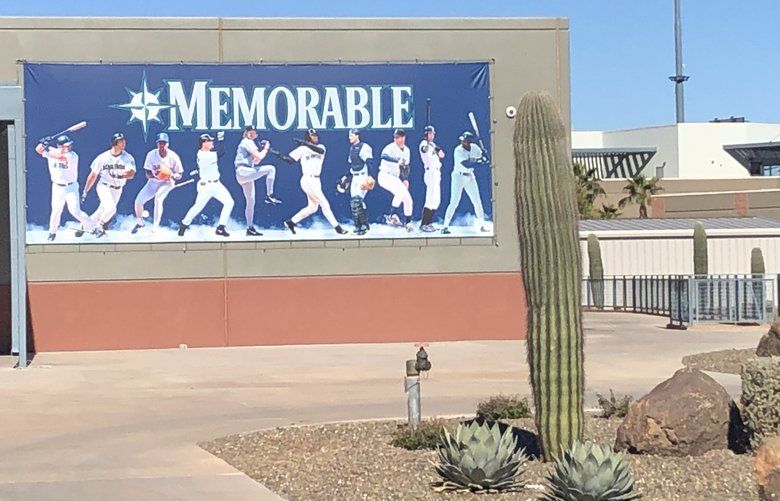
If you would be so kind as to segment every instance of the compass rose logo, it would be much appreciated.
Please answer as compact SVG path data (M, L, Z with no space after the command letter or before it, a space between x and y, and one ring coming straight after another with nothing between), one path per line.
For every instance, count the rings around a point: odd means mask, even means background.
M130 112L130 117L127 123L140 122L143 131L144 139L146 141L150 122L162 122L159 116L160 112L170 108L170 105L160 103L160 95L162 88L153 92L148 89L147 78L144 70L141 82L141 89L136 92L126 88L131 100L126 103L113 105L110 107L125 110Z

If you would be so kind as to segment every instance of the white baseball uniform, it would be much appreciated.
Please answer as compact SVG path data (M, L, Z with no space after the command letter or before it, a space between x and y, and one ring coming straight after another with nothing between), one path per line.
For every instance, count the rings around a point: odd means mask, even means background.
M218 162L218 152L213 150L209 151L198 150L196 157L200 180L197 185L197 195L194 203L181 222L189 227L193 220L204 208L211 198L215 198L222 204L222 208L218 224L223 226L227 224L234 205L233 199L226 187L221 183Z
M127 180L123 177L129 171L136 171L135 159L128 152L123 151L118 155L114 155L110 149L96 156L91 165L90 170L98 176L96 190L100 203L97 209L90 217L96 224L101 225L108 222L115 214L117 210L117 204Z
M403 203L405 216L411 217L413 209L413 203L410 192L400 178L400 169L399 164L402 160L407 166L410 162L410 152L409 148L405 146L402 148L398 147L394 142L390 142L382 151L378 177L378 182L381 187L389 191L393 194L392 207L397 209Z
M477 219L484 222L484 211L481 200L476 178L474 174L474 168L473 163L478 161L482 158L483 153L479 146L472 144L470 150L466 150L461 144L455 148L453 155L454 164L451 181L451 186L450 201L445 213L444 226L448 227L460 202L462 196L462 192L465 190L474 207Z
M69 211L89 232L93 229L94 225L87 214L81 210L80 206L78 178L78 156L75 152L70 151L61 156L59 148L49 147L40 152L42 156L47 159L52 186L51 197L51 209L49 225L49 234L56 233L61 221L61 217L64 206L67 205Z
M153 177L148 179L145 185L135 199L135 204L143 205L154 197L154 215L153 219L155 228L159 226L163 211L163 204L165 199L175 183L174 179L162 180ZM172 149L167 149L167 153L165 157L161 157L158 149L155 148L147 154L144 165L145 170L151 172L153 176L157 174L163 166L167 166L173 174L181 174L184 170L179 156Z
M332 226L337 227L338 223L332 211L329 203L322 190L320 176L324 160L325 152L319 153L304 145L301 145L290 152L289 156L294 160L300 162L302 171L302 176L300 182L301 187L308 199L308 205L302 209L291 218L292 222L297 224L305 218L315 213L320 207L324 216ZM316 145L325 151L325 146L321 144Z
M424 180L426 187L425 203L424 207L433 210L438 209L441 199L441 160L437 152L437 146L433 141L422 140L419 146L419 151L424 167Z

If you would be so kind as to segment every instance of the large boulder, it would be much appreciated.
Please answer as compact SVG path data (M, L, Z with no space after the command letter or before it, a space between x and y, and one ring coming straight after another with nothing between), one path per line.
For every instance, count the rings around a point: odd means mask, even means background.
M767 333L762 336L756 350L756 355L760 357L780 356L780 317L778 317L772 325Z
M758 450L756 456L756 473L760 500L780 500L780 437L774 437L766 440Z
M615 448L633 453L682 456L687 455L700 455L708 451L728 448L730 416L733 401L726 390L712 378L698 369L686 368L679 370L669 379L661 383L631 406L625 419L618 428Z

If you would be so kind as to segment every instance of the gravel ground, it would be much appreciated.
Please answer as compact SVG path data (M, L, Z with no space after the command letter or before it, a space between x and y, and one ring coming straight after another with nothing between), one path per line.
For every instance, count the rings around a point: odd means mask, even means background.
M687 356L682 359L683 365L706 371L718 372L739 375L741 371L741 366L747 359L755 356L756 348L750 348L746 349L732 349L701 353Z
M398 425L399 421L373 421L314 426L282 428L221 438L201 446L290 501L347 500L411 500L484 499L468 493L434 493L430 486L439 479L429 461L435 458L433 451L406 451L389 445L392 432ZM758 498L753 475L753 458L748 455L736 455L729 451L713 451L703 456L678 458L646 456L631 456L636 484L646 500L747 500ZM533 500L539 497L542 482L551 467L538 461L530 461L524 478L530 485L521 493L491 494L488 499ZM620 420L589 417L586 423L586 438L605 443L613 443ZM524 429L533 429L533 419L507 421ZM449 420L454 427L458 420Z

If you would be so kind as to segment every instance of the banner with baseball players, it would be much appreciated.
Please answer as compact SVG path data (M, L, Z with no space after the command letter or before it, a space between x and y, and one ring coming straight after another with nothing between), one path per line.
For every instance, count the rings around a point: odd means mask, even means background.
M193 64L60 64L24 63L26 151L27 244L252 241L469 237L493 235L489 65L486 61L453 63Z

